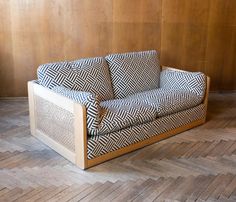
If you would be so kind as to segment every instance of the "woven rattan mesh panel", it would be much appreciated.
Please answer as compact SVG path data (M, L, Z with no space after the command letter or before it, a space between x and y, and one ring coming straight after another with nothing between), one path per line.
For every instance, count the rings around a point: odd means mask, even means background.
M74 121L74 117L73 114L42 98L43 97L35 96L36 114L36 129L39 130L57 142L61 144L70 150L74 152L75 151L74 138L74 129L73 125Z

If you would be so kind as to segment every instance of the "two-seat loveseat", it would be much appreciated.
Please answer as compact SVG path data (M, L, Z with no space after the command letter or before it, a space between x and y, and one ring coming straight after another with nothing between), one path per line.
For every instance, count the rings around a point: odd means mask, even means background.
M30 113L31 133L60 154L83 169L87 168L123 154L140 148L176 134L201 124L205 123L209 86L209 78L200 72L189 72L168 68L160 68L158 54L155 50L120 54L112 54L105 57L90 58L67 62L58 62L41 65L38 69L38 80L28 82Z

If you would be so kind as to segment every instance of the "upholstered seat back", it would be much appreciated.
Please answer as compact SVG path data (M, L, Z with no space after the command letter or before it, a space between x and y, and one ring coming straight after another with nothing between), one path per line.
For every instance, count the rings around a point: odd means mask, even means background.
M108 63L111 75L111 77L115 98L123 98L133 94L157 88L159 88L160 71L160 67L159 63L158 54L154 49L153 51L134 52L119 54L113 54L106 56L106 60Z
M111 84L110 73L106 62L103 57L98 57L96 58L92 58L82 59L70 62L62 62L52 63L41 65L38 69L38 79L40 84L51 89L58 86L62 86L67 88L71 90L83 91L93 93L97 95L100 100L108 100L114 98L113 94L113 90Z

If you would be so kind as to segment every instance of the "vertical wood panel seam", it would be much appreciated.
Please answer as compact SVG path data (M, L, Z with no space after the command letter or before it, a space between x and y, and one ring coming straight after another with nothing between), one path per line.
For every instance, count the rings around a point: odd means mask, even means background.
M160 15L160 19L161 17L160 22L161 20L160 25L160 30L161 28L160 33L160 63L162 66L162 58L161 60L162 54L162 38L163 24L163 0L161 0L161 6L160 13L161 11Z
M207 27L206 31L207 35L206 44L204 52L204 62L205 60L203 70L206 74L206 65L208 61L207 60L207 56L206 58L207 54L208 45L209 35L209 26L210 22L209 22L211 11L211 0L208 0L209 4L208 7L207 22Z

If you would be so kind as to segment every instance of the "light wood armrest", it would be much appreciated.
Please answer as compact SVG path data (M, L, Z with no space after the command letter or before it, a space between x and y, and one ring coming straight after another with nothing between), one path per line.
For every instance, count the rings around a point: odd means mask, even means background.
M76 164L81 168L85 168L87 163L87 137L86 114L86 110L85 106L81 104L59 94L32 81L31 80L28 84L29 107L30 109L30 119L31 133L42 141L49 145L56 151L69 160ZM74 153L69 150L56 142L45 134L42 135L38 134L37 130L36 113L35 96L38 96L59 107L73 114L74 118L74 143L75 149Z
M188 71L177 69L172 67L162 66L161 65L161 69L164 70L169 70L181 72L188 72Z

